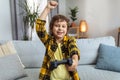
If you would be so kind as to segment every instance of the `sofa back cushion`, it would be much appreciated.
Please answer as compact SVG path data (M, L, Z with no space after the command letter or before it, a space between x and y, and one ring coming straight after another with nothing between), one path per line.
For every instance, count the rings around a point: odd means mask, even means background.
M100 46L98 52L98 54L99 52L97 61L96 66L95 68L100 69L113 71L120 72L120 47L113 46L103 45L105 44L100 44Z
M45 48L41 41L22 41L18 40L20 41L13 41L13 43L16 49L18 54L20 57L22 62L25 66L27 68L34 68L41 67L43 60L43 59L45 52Z
M115 39L111 36L107 36L105 37L93 38L81 39L77 39L77 45L80 51L80 59L79 64L95 64L96 62L97 57L98 53L98 49L100 44L101 43L113 46L115 46Z

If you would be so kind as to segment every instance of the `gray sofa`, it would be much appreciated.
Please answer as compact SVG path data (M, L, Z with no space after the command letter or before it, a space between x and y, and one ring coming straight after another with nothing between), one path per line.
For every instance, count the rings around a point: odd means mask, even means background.
M80 50L80 59L78 67L77 67L79 75L81 79L82 80L120 80L120 73L118 72L117 72L106 70L97 69L95 68L98 55L98 49L100 44L102 43L108 45L115 46L115 41L113 37L111 36L108 36L104 37L95 38L81 39L77 39L77 45ZM16 50L17 50L17 52L21 60L25 67L25 69L24 69L27 75L27 77L24 77L16 80L38 80L40 69L40 68L42 64L43 59L45 51L45 47L44 46L41 42L42 41L12 41ZM4 42L3 40L2 43Z

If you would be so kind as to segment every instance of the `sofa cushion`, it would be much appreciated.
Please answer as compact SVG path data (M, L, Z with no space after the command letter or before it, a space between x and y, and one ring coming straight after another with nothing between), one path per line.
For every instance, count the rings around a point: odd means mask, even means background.
M98 51L99 54L98 55L97 65L96 63L96 68L101 69L115 71L120 72L120 47L111 46L102 44L101 43Z
M100 43L102 43L110 45L115 46L115 41L113 37L111 36L108 36L104 37L95 38L81 39L77 39L77 45L80 51L80 59L79 64L92 64L96 63L97 56L98 54L98 50Z
M104 70L96 69L95 66L97 65L82 65L77 67L78 73L81 79L82 80L120 80L120 73L111 71Z
M28 76L26 77L24 77L16 80L39 80L39 76L40 68L26 68L25 70Z
M32 68L35 67L33 68L40 67L41 67L43 60L43 59L45 52L45 48L41 41L13 41L13 43L16 49L18 54L20 57L22 62L25 66L27 68Z
M19 59L17 55L18 54L10 54L12 55L8 55L6 56L0 57L0 80L14 80L22 77L27 76L27 75L24 70L24 69L20 63Z

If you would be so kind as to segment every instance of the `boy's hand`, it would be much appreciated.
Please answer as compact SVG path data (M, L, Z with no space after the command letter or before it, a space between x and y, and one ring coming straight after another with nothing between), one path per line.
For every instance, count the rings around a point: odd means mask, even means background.
M75 71L78 65L78 55L73 55L72 58L73 62L71 66L66 65L68 71Z
M47 8L52 9L56 8L58 4L56 1L50 1L49 3L48 1Z
M46 20L47 15L49 14L50 10L56 8L58 4L56 1L49 1L42 13L40 14L39 18L42 20Z

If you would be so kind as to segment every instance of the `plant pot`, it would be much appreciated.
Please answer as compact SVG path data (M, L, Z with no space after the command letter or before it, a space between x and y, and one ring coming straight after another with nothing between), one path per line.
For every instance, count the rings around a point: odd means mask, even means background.
M33 31L32 27L29 22L26 24L24 24L24 31L23 40L32 40L32 29Z
M76 23L74 22L72 22L71 25L71 27L76 27Z

